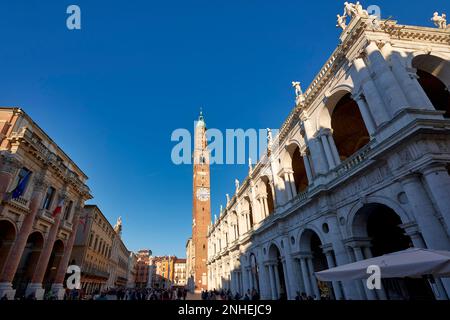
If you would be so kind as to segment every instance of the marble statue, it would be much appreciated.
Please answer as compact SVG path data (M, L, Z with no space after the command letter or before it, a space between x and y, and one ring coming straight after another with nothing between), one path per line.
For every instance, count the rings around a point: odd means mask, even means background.
M295 89L295 93L296 97L300 97L298 96L303 95L303 91L302 91L300 82L296 81L293 81L292 83L292 87L296 88Z
M347 2L344 3L344 12L343 17L352 17L350 18L357 17L361 17L368 18L369 16L368 11L363 9L363 8L359 1L357 1L356 4L351 3Z
M364 10L362 6L358 0L355 5L354 4L357 16L361 17L365 17L365 18L369 17L367 10Z
M251 174L253 171L252 163L252 159L250 157L248 161L249 161L249 173Z
M238 191L240 186L239 185L239 180L237 179L235 179L235 183L236 191Z
M230 202L230 198L229 194L226 194L227 204Z
M438 12L434 12L434 14L431 20L434 22L435 26L439 28L440 29L445 29L447 28L447 24L446 15L444 12L440 17Z
M273 140L272 133L271 129L269 128L267 128L267 141L269 146L272 145Z
M337 23L336 27L340 27L344 31L347 26L346 22L347 16L345 15L342 16L338 14L337 17Z

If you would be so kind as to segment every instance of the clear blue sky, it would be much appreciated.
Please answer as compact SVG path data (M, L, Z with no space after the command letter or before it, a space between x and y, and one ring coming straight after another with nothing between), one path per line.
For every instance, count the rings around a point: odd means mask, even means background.
M192 166L174 166L170 157L174 143L169 140L175 128L191 128L202 105L208 126L224 130L228 128L279 128L293 105L293 92L289 82L296 79L308 84L337 45L339 32L335 27L336 15L343 12L343 1L194 0L184 1L159 1L143 0L121 1L77 0L72 1L0 0L0 106L21 106L71 157L90 178L89 183L96 202L113 225L119 214L123 219L123 237L129 249L150 248L156 254L174 254L185 257L185 243L191 232L192 180ZM394 16L400 23L432 26L430 19L434 11L450 10L447 0L361 2L365 5L376 4L381 5L383 17ZM233 194L235 178L244 179L248 166L212 166L212 208L214 213L225 200L225 193ZM69 4L78 4L82 11L82 31L70 31L65 27L66 9Z

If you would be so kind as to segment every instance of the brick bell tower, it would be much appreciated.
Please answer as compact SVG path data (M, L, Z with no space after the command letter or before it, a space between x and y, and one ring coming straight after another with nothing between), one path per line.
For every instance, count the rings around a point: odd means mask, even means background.
M202 113L201 111L195 129L193 163L193 210L192 233L192 240L194 252L194 275L195 291L199 291L203 289L207 290L207 248L208 250L207 237L208 227L211 222L210 195L210 154L207 146L206 127Z

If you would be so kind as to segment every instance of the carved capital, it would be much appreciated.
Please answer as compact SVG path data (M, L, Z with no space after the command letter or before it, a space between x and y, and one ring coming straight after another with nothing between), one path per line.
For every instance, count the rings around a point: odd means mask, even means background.
M45 179L45 175L43 174L36 174L33 180L33 192L35 193L40 192L44 192L45 190L48 186L48 184Z
M22 164L20 160L18 160L16 156L8 154L4 154L1 158L1 172L9 173L10 174L14 174L18 168L19 169L22 165Z

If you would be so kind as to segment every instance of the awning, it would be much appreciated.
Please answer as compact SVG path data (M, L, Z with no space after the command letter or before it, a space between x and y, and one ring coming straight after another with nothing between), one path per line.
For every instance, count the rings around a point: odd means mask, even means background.
M316 277L322 281L342 281L368 278L371 274L367 272L369 266L375 265L379 267L381 272L381 278L390 278L419 277L425 275L431 275L443 277L450 277L450 251L443 251L414 248L392 253L377 257L359 261L315 273Z

